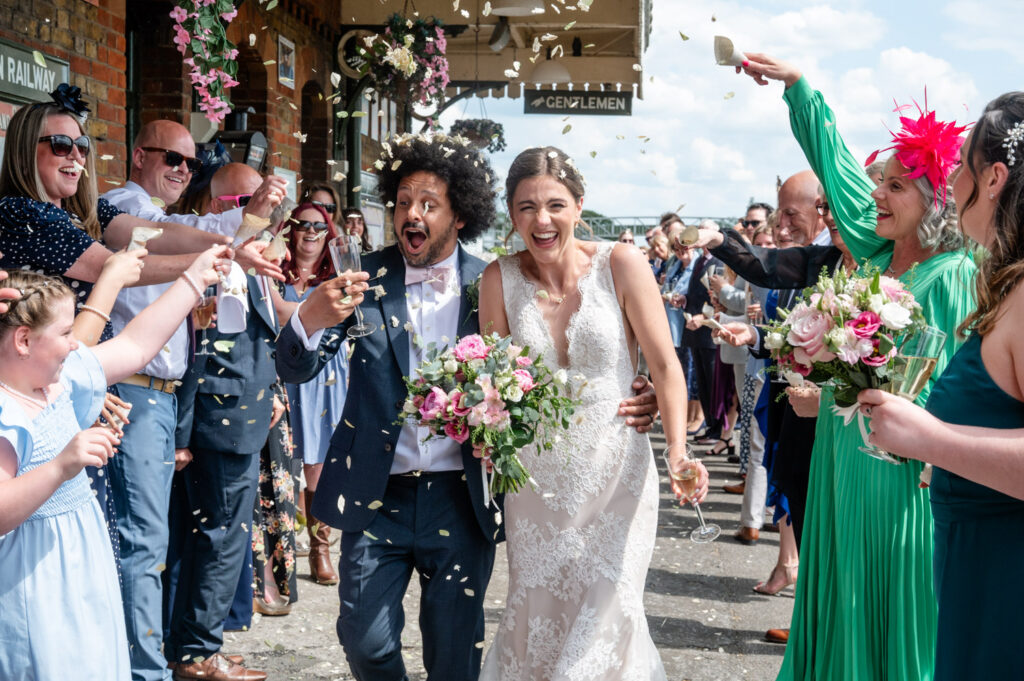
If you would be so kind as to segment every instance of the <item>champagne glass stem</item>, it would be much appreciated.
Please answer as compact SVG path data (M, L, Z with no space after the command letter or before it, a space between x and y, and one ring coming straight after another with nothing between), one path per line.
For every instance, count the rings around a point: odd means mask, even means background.
M708 529L698 502L693 502L692 505L695 511L702 531L706 531Z

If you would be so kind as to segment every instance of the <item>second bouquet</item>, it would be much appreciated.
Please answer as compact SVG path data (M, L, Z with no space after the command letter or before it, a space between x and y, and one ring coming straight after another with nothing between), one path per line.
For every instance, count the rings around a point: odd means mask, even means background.
M429 429L431 437L449 437L459 443L468 441L489 458L494 470L488 487L491 494L515 492L530 480L530 474L519 459L518 450L536 442L539 449L551 450L560 429L566 429L579 402L570 395L565 370L550 370L540 356L531 353L529 348L515 345L509 337L473 334L458 340L453 347L427 347L423 360L413 376L405 378L409 393L403 409L403 417Z

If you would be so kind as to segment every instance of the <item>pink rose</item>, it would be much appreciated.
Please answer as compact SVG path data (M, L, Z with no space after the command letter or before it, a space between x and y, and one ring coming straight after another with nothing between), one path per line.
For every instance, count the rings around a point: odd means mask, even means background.
M432 420L443 414L448 402L448 396L441 388L434 386L431 390L425 397L424 402L419 411L423 420Z
M455 389L449 396L451 409L454 415L459 417L466 416L470 413L471 409L463 405L465 394Z
M514 369L512 376L516 379L518 386L523 393L527 393L535 387L535 384L533 378L529 373L529 372L523 369Z
M829 351L825 343L826 334L833 326L832 319L819 311L806 305L798 305L790 314L787 320L790 324L790 330L787 336L787 341L796 348L802 348L812 362L828 362L835 358L835 354Z
M460 340L453 350L453 353L456 359L461 362L473 359L482 359L486 357L489 349L482 337L478 334L473 334Z
M464 443L468 438L470 434L470 431L464 420L460 420L446 423L444 429L446 435L460 444Z
M533 361L530 357L526 356L519 356L515 359L517 366L522 367L528 367L533 365Z
M811 373L812 367L808 364L802 363L797 357L796 350L800 350L802 353L802 349L795 349L794 353L779 356L779 362L781 366L789 368L805 377Z
M881 326L881 319L876 313L869 311L865 311L860 313L857 317L846 322L845 326L853 331L858 338L867 339L871 339Z

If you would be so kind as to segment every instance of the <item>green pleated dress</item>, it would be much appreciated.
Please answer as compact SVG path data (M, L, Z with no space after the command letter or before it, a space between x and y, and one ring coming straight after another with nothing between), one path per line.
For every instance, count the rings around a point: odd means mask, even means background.
M858 451L863 442L856 420L847 426L832 412L833 396L827 388L823 393L812 458L800 570L789 641L778 679L837 681L931 680L933 676L937 614L932 567L933 545L932 517L927 491L917 486L922 464L914 462L898 466L878 460ZM857 262L867 261L884 271L892 259L892 242L874 235L875 206L870 194L874 187L835 130L834 117L820 96L802 79L785 92L794 133L824 187L843 238ZM947 344L937 363L933 380L938 377L957 349L955 329L974 306L973 292L974 262L964 250L935 255L900 278L921 304L929 324L947 332ZM917 402L926 402L931 382Z

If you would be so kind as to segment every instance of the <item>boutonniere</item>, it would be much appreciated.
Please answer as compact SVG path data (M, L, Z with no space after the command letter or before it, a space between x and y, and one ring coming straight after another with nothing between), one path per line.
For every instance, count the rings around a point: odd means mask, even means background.
M465 321L468 321L471 316L479 311L480 284L482 277L482 273L477 278L468 284L465 288L465 292L470 306L470 310Z

